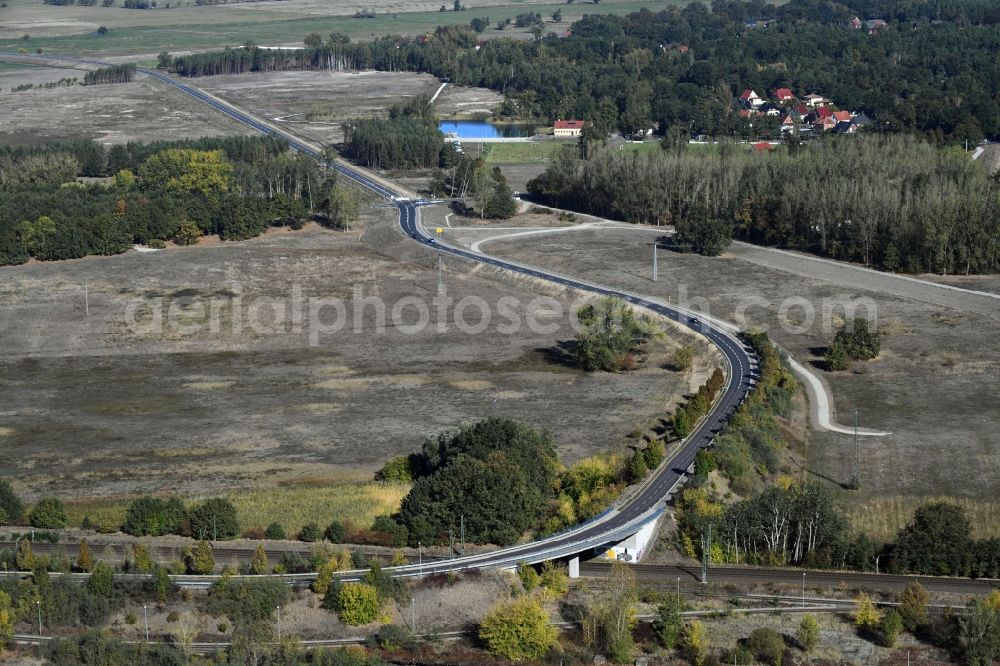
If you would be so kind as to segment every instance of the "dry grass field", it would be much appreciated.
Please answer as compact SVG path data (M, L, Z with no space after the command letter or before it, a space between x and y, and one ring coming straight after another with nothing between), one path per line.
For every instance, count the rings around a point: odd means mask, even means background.
M340 32L360 41L387 34L417 35L441 25L466 24L474 17L489 17L493 22L528 11L540 12L547 20L546 30L563 31L573 21L599 8L589 3L567 4L550 0L466 0L467 11L438 11L442 3L423 0L376 0L360 3L325 3L318 0L285 0L197 6L192 0L160 0L156 9L144 11L99 6L52 6L33 0L7 0L7 6L0 9L0 50L15 51L20 48L70 54L135 55L154 57L161 49L176 52L241 45L250 39L264 46L299 45L306 34ZM600 13L621 14L644 8L654 11L687 4L687 0L606 0L599 5ZM486 37L502 36L527 37L527 31L510 28L503 31L487 30ZM359 9L374 9L376 16L369 19L352 18ZM550 16L557 9L562 10L562 23L553 23ZM104 36L96 32L101 25L110 29Z
M40 67L17 67L0 71L0 115L5 120L0 126L0 144L29 144L86 138L108 144L142 140L167 140L250 133L250 129L221 114L192 103L181 93L164 84L141 77L130 83L101 86L77 86L9 92L14 86L31 83L37 85L62 78L83 77L84 72L78 70Z
M997 445L996 423L1000 422L1000 342L994 334L998 324L996 300L900 282L898 288L874 276L816 266L783 257L771 258L771 266L761 265L755 254L736 247L724 257L711 258L660 251L659 282L651 282L650 235L630 230L604 231L587 230L497 242L484 248L490 252L677 302L682 297L710 308L712 314L732 320L740 303L749 303L745 316L753 325L768 325L773 338L802 362L816 364L833 334L822 329L823 303L866 297L875 301L879 324L886 336L880 358L840 374L816 370L832 392L839 422L852 423L852 409L858 408L861 426L892 432L885 438L861 438L862 491L845 493L856 526L888 538L909 519L913 506L928 498L953 498L968 509L979 535L1000 536L1000 449ZM838 487L847 484L853 473L853 437L812 430L809 459L802 475L826 480ZM802 298L816 309L816 321L800 333L782 330L781 325L803 326L803 306L780 309L788 298ZM829 321L836 327L842 320L843 310L834 309ZM863 289L864 281L881 290Z
M418 450L425 436L464 421L495 414L513 416L551 432L565 462L629 442L628 434L646 429L709 368L704 361L694 374L663 369L676 342L668 337L653 347L648 363L634 374L589 376L565 364L557 346L574 335L567 320L540 318L555 329L535 332L524 326L511 335L494 325L479 333L459 330L453 310L431 311L430 328L414 335L402 329L417 316L412 312L378 334L376 305L354 312L354 288L391 306L406 298L429 302L436 291L436 264L431 253L399 234L391 210L368 210L363 237L309 227L301 232L278 232L244 243L206 246L0 269L0 336L6 342L0 360L0 443L8 456L4 474L29 499L51 494L66 498L110 498L114 501L73 507L76 518L88 511L120 511L121 499L142 492L176 492L192 499L230 491L247 521L264 523L278 514L293 522L306 514L289 508L299 503L315 507L321 516L366 519L393 506L400 494L360 483L389 457ZM524 322L530 302L544 291L534 282L520 281L462 263L447 262L443 276L448 295L456 300L475 295L492 304L507 295L519 300L512 310ZM308 304L301 332L290 319L296 292L303 298L339 298L348 303L344 331L310 340ZM289 308L282 327L272 316L278 311L261 299L277 299ZM553 290L547 294L568 309L574 296ZM473 326L481 321L473 308L464 320ZM337 313L326 309L319 318L327 325ZM162 313L162 327L153 326L153 311ZM329 480L335 490L315 490Z

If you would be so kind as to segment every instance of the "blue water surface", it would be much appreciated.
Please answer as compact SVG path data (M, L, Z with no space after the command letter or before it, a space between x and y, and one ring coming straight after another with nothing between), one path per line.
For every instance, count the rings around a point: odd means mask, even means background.
M462 139L518 138L532 136L534 126L516 125L510 125L496 126L485 121L463 120L461 121L445 121L439 122L439 130L447 136L453 133Z

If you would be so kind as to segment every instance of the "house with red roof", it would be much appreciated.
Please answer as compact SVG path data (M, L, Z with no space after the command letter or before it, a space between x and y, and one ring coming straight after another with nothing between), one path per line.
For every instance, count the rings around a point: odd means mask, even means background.
M825 117L817 120L813 123L813 127L817 130L823 131L824 132L832 130L837 126L837 122L830 117Z
M787 103L793 101L795 98L793 92L788 88L777 88L773 93L773 97L777 102L782 103Z
M553 135L557 137L579 137L587 121L581 120L556 120L553 127Z
M815 113L817 118L821 119L828 118L832 118L835 112L831 108L827 106L822 106L815 109Z
M758 142L751 144L754 150L758 152L767 152L773 149L773 145L767 142Z
M757 95L752 89L745 89L739 98L741 102L753 108L757 107L764 103L764 100Z
M832 114L832 118L839 123L840 122L850 122L852 118L851 112L847 111L834 111Z

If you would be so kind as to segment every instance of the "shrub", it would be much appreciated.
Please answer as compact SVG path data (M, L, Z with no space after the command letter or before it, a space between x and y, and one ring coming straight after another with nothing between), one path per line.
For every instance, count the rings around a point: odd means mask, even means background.
M178 611L170 611L166 617L166 621L170 623L174 623L178 621L180 617Z
M94 561L91 550L86 539L81 539L77 556L76 565L79 570L83 572L89 572L93 569Z
M899 613L894 609L889 609L883 616L880 623L880 631L884 646L890 648L894 647L899 636L903 629L903 622Z
M340 544L345 542L346 536L346 528L342 522L338 521L332 521L327 527L324 532L324 538L334 544Z
M298 540L305 542L315 542L321 539L321 532L319 526L314 522L310 522L302 527L298 536Z
M290 587L282 580L275 578L265 578L235 581L224 576L210 589L208 597L204 603L204 610L216 617L224 616L231 620L236 628L252 625L253 623L268 621L278 606L287 604L292 594Z
M187 521L187 510L179 499L173 497L166 500L154 497L140 497L129 504L122 529L125 533L135 536L158 536L179 533Z
M134 548L134 559L135 569L142 573L148 573L152 571L153 567L153 563L148 546L142 543L137 543Z
M404 627L392 624L388 624L379 628L377 632L371 636L370 642L373 646L383 650L390 651L408 650L414 648L417 643L416 639L410 630Z
M59 529L65 527L67 520L64 506L62 502L55 498L43 498L33 507L30 513L29 518L30 523L33 527L47 529Z
M747 648L752 652L756 659L762 663L774 666L781 666L781 660L785 647L784 638L773 629L764 627L753 630L747 640Z
M31 571L35 569L36 563L36 558L32 550L30 542L26 538L22 538L18 543L15 558L15 563L19 571Z
M653 333L652 325L646 320L636 317L632 308L621 299L603 298L595 305L586 305L578 310L577 316L584 330L576 337L576 357L581 366L588 371L618 372L623 370L626 357L650 338Z
M8 482L4 480L0 480L0 522L9 523L18 523L24 516L24 505L16 495Z
M249 567L252 574L259 575L267 573L269 569L269 564L268 557L264 549L263 545L258 545L253 556Z
M135 625L138 620L137 616L134 612L130 611L125 614L124 619L125 623L129 625Z
M268 525L265 531L265 537L270 540L284 540L286 537L284 529L279 523L274 522Z
M398 523L389 516L377 516L373 522L372 531L386 536L386 545L399 548L407 544L408 536L408 531L406 527Z
M204 501L190 512L190 528L192 536L198 539L222 540L235 538L239 535L240 531L235 508L229 500L222 498L212 498Z
M540 575L532 565L523 562L518 565L517 573L525 590L529 592L536 588L540 582Z
M557 643L557 632L539 601L531 597L523 596L510 601L502 601L495 605L484 618L479 628L479 636L491 653L511 661L536 660L545 656Z
M543 563L539 582L542 587L557 595L563 595L567 593L569 589L569 579L567 570L565 566L554 564L551 560Z
M113 592L113 582L114 576L113 572L109 566L102 562L95 563L93 571L88 578L84 588L94 596L107 599L111 597Z
M186 564L187 568L190 573L204 575L211 574L215 567L215 563L211 545L208 541L202 540L196 546L192 552L190 549L186 555Z
M346 583L340 586L337 603L339 608L338 615L343 623L353 626L369 624L378 619L381 609L378 592L374 587L365 583Z
M168 571L165 567L156 566L153 577L153 589L156 601L161 604L165 604L171 596L174 589L173 583L170 581Z
M398 456L390 459L384 465L375 475L375 480L380 481L385 481L408 484L413 482L414 478L418 475L415 471L418 467L419 463L419 456L413 454L406 456Z
M179 245L186 246L197 244L203 235L202 231L195 223L188 221L183 221L179 226L174 238L175 242Z
M860 630L870 632L879 626L881 619L881 615L870 596L863 592L859 594L857 601L857 607L854 616L855 624Z
M649 443L643 452L647 468L651 470L656 470L662 462L665 456L665 446L661 440L656 440Z
M676 371L684 371L688 370L692 367L694 358L694 349L689 346L682 346L674 352L671 364Z
M796 640L803 651L808 653L813 651L818 644L819 638L819 626L816 618L812 615L805 615L801 619L796 636Z
M629 482L634 484L642 481L645 477L648 471L644 454L638 451L633 454L627 470Z
M927 605L929 598L927 591L920 583L914 581L907 584L901 595L899 613L906 629L912 633L927 622Z
M676 597L671 597L667 602L658 606L656 619L652 625L658 641L664 648L671 649L677 646L683 630L682 605Z

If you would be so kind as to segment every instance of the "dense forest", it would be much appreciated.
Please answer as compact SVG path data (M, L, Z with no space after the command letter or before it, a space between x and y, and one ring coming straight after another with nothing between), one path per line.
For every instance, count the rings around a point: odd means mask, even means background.
M567 148L542 175L529 183L528 189L538 201L608 217L646 223L676 223L679 231L689 232L691 225L725 223L733 236L759 243L783 246L894 271L953 273L1000 272L1000 185L957 149L941 149L907 136L849 136L798 146L784 146L763 155L734 144L723 144L718 152L698 153L681 150L664 150L644 155L628 151L598 151L588 160L581 160L576 149Z
M863 112L876 119L879 131L921 131L935 142L1000 138L1000 62L994 56L1000 49L1000 31L995 4L984 0L852 0L836 1L794 0L780 7L738 0L715 0L710 8L697 3L656 13L642 11L626 16L590 15L578 21L567 39L551 34L538 40L490 39L476 49L477 33L469 27L442 26L426 42L394 35L363 43L346 43L335 34L327 43L299 50L271 50L254 47L162 58L160 63L185 76L297 69L366 69L423 71L459 83L491 88L507 95L500 112L512 115L588 119L603 131L679 126L689 132L727 136L751 134L750 121L735 114L734 99L746 87L768 96L777 87L789 87L797 94L820 93L840 107ZM847 26L853 16L887 19L888 24L873 34Z
M338 198L332 172L324 171L312 160L289 151L286 145L276 139L238 137L192 141L118 145L109 149L90 141L17 148L0 147L0 251L0 265L23 263L30 258L53 260L123 252L133 243L161 243L168 238L187 243L206 233L216 233L226 240L240 240L258 235L271 223L298 225L313 212L327 213ZM79 176L93 177L114 176L108 180L87 183L78 181Z
M433 110L428 97L419 96L405 105L397 105L390 108L389 118L358 119L345 124L344 129L345 134L344 145L345 154L361 164L373 168L408 168L437 166L442 159L443 145L443 136L438 129Z
M116 83L127 83L133 81L138 67L132 62L108 67L103 67L86 73L84 80L85 85L90 85Z

